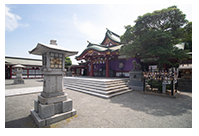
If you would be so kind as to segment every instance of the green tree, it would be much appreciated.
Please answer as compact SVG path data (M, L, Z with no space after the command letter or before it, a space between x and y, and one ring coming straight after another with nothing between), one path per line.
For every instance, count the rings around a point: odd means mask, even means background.
M129 57L135 57L144 59L146 61L147 58L157 57L158 59L158 64L160 68L165 64L170 64L171 66L171 62L167 60L170 58L182 60L187 58L188 57L187 52L189 52L185 50L181 50L174 46L178 43L182 41L182 37L183 37L181 28L189 22L185 19L186 15L181 12L176 6L172 6L165 9L159 10L152 13L148 13L142 16L138 16L137 20L135 20L135 25L133 26L129 25L124 27L126 30L124 34L120 37L122 42L125 43L121 48L120 50L120 54L125 55Z
M183 37L182 42L186 43L185 44L185 49L188 49L191 53L192 51L192 22L190 22L183 28L182 29Z
M65 67L73 65L72 64L72 62L70 58L69 57L65 57Z

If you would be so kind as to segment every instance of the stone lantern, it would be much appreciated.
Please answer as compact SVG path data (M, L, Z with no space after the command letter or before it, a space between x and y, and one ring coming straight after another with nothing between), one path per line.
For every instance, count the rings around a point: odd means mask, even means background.
M22 77L22 73L23 69L21 69L26 67L20 64L16 64L18 65L14 65L13 67L16 68L16 78L14 80L14 84L24 84L24 81Z
M42 68L41 70L44 75L43 86L43 90L39 96L38 94L38 100L34 100L34 110L31 110L31 114L34 119L38 127L46 126L53 123L70 117L75 115L77 111L73 109L73 104L72 100L67 98L67 94L63 91L63 75L66 71L65 66L65 57L71 56L76 54L79 52L75 51L69 51L64 48L57 45L56 40L52 40L51 39L50 44L44 44L38 43L36 47L32 50L28 52L31 54L42 55Z

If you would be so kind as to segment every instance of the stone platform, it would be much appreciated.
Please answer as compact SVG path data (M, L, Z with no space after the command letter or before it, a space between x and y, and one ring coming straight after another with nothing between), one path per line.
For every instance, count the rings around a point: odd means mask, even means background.
M75 115L76 115L76 110L72 109L72 111L70 111L58 114L55 115L44 119L41 118L38 113L35 112L35 110L32 110L30 111L31 115L33 118L37 126L40 127L47 126L53 123L69 118Z
M129 79L127 78L113 78L95 77L64 77L64 88L81 92L104 98L110 98L114 96L129 92L131 91L127 85L125 84L127 83Z

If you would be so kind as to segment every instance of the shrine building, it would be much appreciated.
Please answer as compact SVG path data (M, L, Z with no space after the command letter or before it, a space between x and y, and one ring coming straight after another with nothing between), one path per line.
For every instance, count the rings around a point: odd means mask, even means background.
M16 68L12 67L15 65L20 64L26 67L21 69L23 69L22 72L22 77L25 78L43 78L43 75L41 71L42 65L42 60L38 59L23 58L15 57L5 56L5 79L12 79L16 78Z
M105 36L101 44L98 44L92 43L88 41L88 45L87 46L79 56L76 56L76 60L84 62L83 61L84 59L85 63L80 63L80 65L72 66L71 67L72 72L76 74L77 75L82 75L94 77L98 76L101 77L129 77L129 71L133 70L133 65L132 61L134 60L139 61L134 58L126 59L126 57L119 54L119 50L123 44L120 41L120 36L116 34L108 29L107 30Z

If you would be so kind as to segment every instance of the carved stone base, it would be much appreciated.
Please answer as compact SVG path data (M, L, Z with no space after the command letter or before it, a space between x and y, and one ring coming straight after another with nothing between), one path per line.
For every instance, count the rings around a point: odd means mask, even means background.
M24 80L21 78L16 78L15 80L14 78L14 83L12 84L24 84Z
M32 110L30 111L31 115L36 123L38 127L48 126L49 125L56 122L69 118L75 115L76 115L76 110L72 109L71 111L58 114L55 115L44 119L40 118L39 114L34 111L36 110Z
M68 118L75 115L76 114L76 110L73 109L73 102L71 99L67 99L67 95L59 96L59 98L55 97L49 98L43 98L40 94L37 101L36 99L34 102L34 110L31 110L31 114L36 123L38 127L41 127L49 125L52 123L63 120L64 119Z

